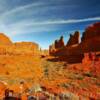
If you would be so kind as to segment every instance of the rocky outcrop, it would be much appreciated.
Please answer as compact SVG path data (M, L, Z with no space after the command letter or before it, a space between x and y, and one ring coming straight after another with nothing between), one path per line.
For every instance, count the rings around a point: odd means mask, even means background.
M83 33L81 40L80 42L80 34L77 30L74 34L75 35L70 35L70 37L68 41L66 46L61 46L63 47L59 49L57 48L62 47L58 45L59 43L59 42L57 39L55 42L55 49L57 49L52 52L49 53L51 54L58 57L62 59L63 57L66 61L71 62L75 62L73 63L80 62L81 62L84 56L84 53L97 52L99 52L100 50L100 22L98 23L94 23L96 24L91 25L87 28L86 29Z
M55 49L59 49L64 47L64 43L63 36L61 36L59 40L55 40L54 46L55 44Z
M68 41L66 46L71 46L77 44L79 44L80 40L79 42L80 37L80 33L77 31L73 34L75 35L70 34L70 37Z
M0 33L0 45L11 45L12 43L12 42L7 36L2 33Z
M53 44L49 46L49 53L52 54L52 52L55 52L55 45Z
M12 43L10 39L6 36L4 34L0 34L0 55L21 55L26 54L31 55L35 55L39 54L39 45L35 43L31 42L20 42Z
M100 40L100 22L99 22L97 23L96 23L92 25L91 25L88 27L86 29L82 36L81 41L84 42L88 40L96 37L97 39L99 37Z
M55 42L51 45L49 47L49 53L51 54L56 52L54 51L57 51L63 48L64 48L64 40L62 35L59 40L55 40Z
M39 48L38 44L31 42L18 42L14 43L13 47L15 52L19 54L38 54L39 52Z
M83 52L96 51L100 51L100 23L98 23L100 22L96 23L92 25L91 25L87 28L86 29L82 36L81 41L81 45L83 49Z
M82 65L84 66L83 69L85 72L91 72L93 76L94 75L99 77L100 71L100 52L90 52L88 53L84 53L84 56L82 60Z
M58 48L63 48L64 46L64 41L63 36L61 36L58 42Z

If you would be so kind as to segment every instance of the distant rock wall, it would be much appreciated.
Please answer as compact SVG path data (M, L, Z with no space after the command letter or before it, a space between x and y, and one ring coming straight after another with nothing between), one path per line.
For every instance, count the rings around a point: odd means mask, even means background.
M22 54L33 54L34 55L39 53L39 45L35 43L31 42L16 42L18 43L14 43L13 48L15 48L15 52Z
M0 55L25 55L23 54L27 55L25 54L30 55L38 55L39 53L39 45L35 43L31 42L20 42L12 43L12 42L7 36L2 33L0 35Z

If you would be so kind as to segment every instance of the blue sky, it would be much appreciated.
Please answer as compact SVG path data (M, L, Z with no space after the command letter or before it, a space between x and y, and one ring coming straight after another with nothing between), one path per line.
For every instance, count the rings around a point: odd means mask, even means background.
M19 41L32 41L38 43L43 49L48 48L49 45L52 44L53 41L58 38L62 35L64 36L65 42L66 44L69 37L69 34L74 32L74 31L78 30L82 33L87 26L95 22L99 22L100 20L100 0L0 0L0 32L2 32L9 36L14 42Z

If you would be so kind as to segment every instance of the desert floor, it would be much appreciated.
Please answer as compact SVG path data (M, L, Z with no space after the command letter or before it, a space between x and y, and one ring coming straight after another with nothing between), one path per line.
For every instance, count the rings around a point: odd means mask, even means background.
M84 67L81 63L77 64L67 64L66 62L58 61L51 61L52 57L46 56L48 57L34 56L27 55L19 56L14 56L4 55L6 56L1 55L0 58L0 80L6 82L8 87L16 91L17 91L21 81L25 81L26 85L30 88L36 86L43 86L47 88L49 92L50 91L56 93L67 91L71 91L71 92L75 93L84 97L95 96L97 97L100 96L100 77L95 77L91 72L87 71L83 71L82 68Z

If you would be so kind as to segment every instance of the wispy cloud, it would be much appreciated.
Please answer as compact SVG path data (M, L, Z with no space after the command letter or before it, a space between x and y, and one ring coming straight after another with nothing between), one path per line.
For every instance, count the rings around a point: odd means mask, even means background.
M62 25L63 24L67 25L68 24L79 23L91 21L100 21L100 17L95 17L91 18L87 18L81 19L76 19L62 20L58 20L54 19L56 20L41 21L40 22L33 20L24 20L20 22L11 24L7 26L5 25L1 25L0 28L3 32L7 32L14 36L14 35L23 34L30 33L31 32L35 33L42 32L48 32L52 31L59 30L59 29L58 25Z
M62 20L55 20L57 19L53 20L42 21L38 21L40 22L33 20L24 20L24 21L13 24L10 25L15 27L16 26L22 27L21 26L23 27L32 26L48 25L54 25L65 24L69 24L78 23L92 21L100 21L100 17L93 17L91 18L77 19L70 19L66 20L60 19Z
M30 24L27 23L26 25L43 25L56 24L70 24L83 22L92 21L100 21L100 17L94 17L92 18L88 18L80 19L76 19L62 20L54 20L41 22L37 22L33 24L34 23L28 23Z
M79 19L75 19L63 20L51 21L45 22L42 24L69 24L73 23L71 24L76 23L84 22L93 21L100 21L100 17L92 17L94 18L89 18ZM37 24L38 24L38 23L37 22ZM41 23L40 22L40 24L41 24Z
M33 19L38 18L39 20L42 19L48 19L48 16L49 17L49 19L50 19L54 18L51 16L56 16L54 17L58 19L58 17L55 17L59 15L57 13L59 10L63 11L63 8L64 10L66 6L68 10L69 9L70 9L74 7L74 5L67 5L60 2L62 2L65 0L59 1L61 0L57 0L54 2L53 0L49 1L43 0L43 2L39 1L41 0L37 1L33 0L35 1L32 3L31 3L24 5L19 5L15 7L14 8L10 6L10 7L8 6L12 4L9 4L9 1L4 10L3 13L1 13L0 18L0 22L5 22L11 20L11 23L15 21L16 18L17 20L21 21L21 19L25 19L25 20L33 18ZM1 3L0 6L1 8ZM50 14L49 16L48 15L49 14ZM9 8L11 9L8 9Z
M1 13L0 20L0 31L6 32L10 34L11 33L12 35L21 34L25 34L29 32L46 32L53 31L57 30L57 26L59 30L58 24L59 25L64 25L62 24L66 25L70 24L86 22L91 21L100 21L100 17L99 16L97 17L93 17L78 19L77 18L73 19L68 19L68 17L65 21L65 17L63 20L63 18L59 19L60 17L55 18L57 19L50 17L52 18L48 18L48 16L39 16L37 15L40 14L39 11L41 11L41 10L45 12L45 13L49 13L48 12L49 9L54 7L56 10L60 7L58 6L57 5L61 5L66 6L66 5L64 5L66 3L61 4L61 2L55 3L53 4L57 4L55 5L56 6L52 5L53 1L53 0L52 1L52 2L35 2L30 4L18 6L15 8L7 11L2 14ZM22 16L21 19L16 17L18 13L19 16ZM6 20L11 22L8 24L6 24ZM30 13L32 13L33 15L29 16L27 15ZM40 21L37 19L41 19L41 17L44 18ZM15 23L14 19L17 19L16 23ZM37 12L35 13L38 13L34 16L34 14L33 13ZM67 6L69 6L67 7L72 7L71 5ZM29 9L29 12L27 12L27 9ZM45 14L42 11L43 15ZM7 17L10 16L10 19ZM35 8L36 6L37 8L36 10ZM34 7L35 10L33 10ZM64 1L66 0L62 0ZM31 7L32 9L30 9Z
M33 20L24 20L24 21L13 24L11 25L14 26L32 26L45 25L49 25L62 24L69 24L78 23L92 21L100 21L100 17L93 17L89 18L79 19L74 19L62 20L64 19L59 20L55 20L41 21L40 22Z
M34 3L22 6L17 7L11 10L7 11L2 14L1 13L0 19L7 17L9 15L13 15L14 13L21 12L24 10L28 9L29 8L39 6L43 4L44 3L39 2L35 2L37 3Z

